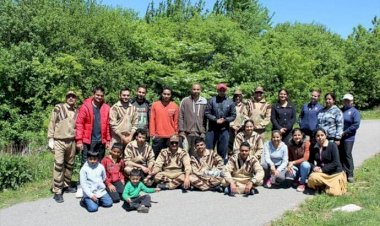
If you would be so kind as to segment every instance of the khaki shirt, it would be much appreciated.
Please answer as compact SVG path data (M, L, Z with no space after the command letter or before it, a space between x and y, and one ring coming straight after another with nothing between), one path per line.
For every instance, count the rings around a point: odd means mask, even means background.
M238 104L240 105L235 105L236 112L236 116L235 120L230 123L231 128L232 127L235 126L239 128L241 128L246 120L248 119L247 112L247 107L245 103L242 102Z
M146 142L145 143L142 147L138 147L137 141L133 139L133 141L129 143L126 147L124 152L125 156L124 159L126 167L127 166L132 166L130 162L136 163L142 165L151 169L154 165L154 153L150 145Z
M240 158L240 154L234 154L234 155L230 157L228 162L226 166L225 167L225 178L227 182L232 183L234 182L234 179L249 180L253 181L253 179L256 180L254 184L259 185L263 183L264 173L264 171L260 163L254 156L250 155L247 158L245 162Z
M235 154L238 154L240 149L240 145L245 141L249 143L250 145L250 154L254 156L259 160L261 160L263 152L264 143L261 135L253 131L250 137L245 136L245 132L241 132L236 135L233 146L233 150Z
M62 103L64 104L57 104L53 109L49 123L48 130L48 138L61 139L75 139L75 122L77 115L77 110L75 107L71 108L67 103Z
M198 156L196 150L195 152L195 156L192 156L190 161L192 170L192 173L199 176L204 176L204 172L207 171L216 169L222 171L224 166L224 162L222 158L218 155L216 151L212 150L206 149L203 154L203 156Z
M168 172L179 173L177 172L191 173L190 157L189 156L187 152L180 148L174 153L173 153L167 148L165 149L162 149L155 162L155 164L153 170L153 174L163 171Z
M249 100L246 106L247 106L247 115L250 119L254 121L254 126L258 129L265 129L268 124L270 123L271 113L271 105L264 100L266 99L262 99L260 102L256 102L254 99L250 99L252 100Z
M112 138L114 143L117 142L121 142L121 135L126 136L127 136L136 131L138 122L138 115L136 109L136 107L129 103L127 108L124 108L121 102L119 101L111 107L110 112L110 125Z

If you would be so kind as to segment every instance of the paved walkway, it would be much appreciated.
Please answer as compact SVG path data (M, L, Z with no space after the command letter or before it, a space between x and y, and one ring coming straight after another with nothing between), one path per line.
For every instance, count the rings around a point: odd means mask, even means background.
M297 192L293 188L287 189L266 189L259 187L259 193L252 197L229 197L219 193L207 192L191 192L182 194L180 190L168 191L152 194L152 200L159 202L153 205L149 214L140 214L136 212L126 213L121 207L121 203L107 209L101 207L97 213L89 213L79 206L79 200L75 198L73 194L64 194L65 201L63 204L58 204L51 198L47 198L36 201L18 204L8 208L0 210L0 226L7 226L69 226L79 225L84 226L110 225L114 226L139 225L228 225L236 224L241 225L263 225L281 216L286 210L292 210L311 195L304 194ZM354 148L354 157L356 166L380 151L380 120L368 120L362 122Z

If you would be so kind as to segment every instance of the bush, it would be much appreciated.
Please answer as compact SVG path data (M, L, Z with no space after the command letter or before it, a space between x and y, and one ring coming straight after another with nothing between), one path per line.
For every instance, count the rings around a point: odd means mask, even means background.
M0 191L9 188L16 189L25 183L32 181L33 177L30 167L26 159L21 156L11 155L0 155Z

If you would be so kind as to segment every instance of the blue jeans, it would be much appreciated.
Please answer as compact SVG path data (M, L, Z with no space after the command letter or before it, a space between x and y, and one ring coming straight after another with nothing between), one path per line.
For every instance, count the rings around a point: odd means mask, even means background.
M296 178L300 177L300 182L301 184L305 184L306 182L306 180L310 172L311 166L309 162L308 161L304 161L299 165L293 165L293 169L296 173L294 175L295 180Z
M229 132L226 128L225 130L221 130L215 131L217 130L211 130L206 133L206 145L207 149L214 149L216 144L217 144L217 152L224 160L225 165L227 161L228 144L229 140Z
M112 199L111 198L107 192L106 194L99 198L97 202L95 202L89 197L85 197L84 199L84 203L86 208L88 212L95 212L97 211L99 206L107 207L111 207L113 203Z

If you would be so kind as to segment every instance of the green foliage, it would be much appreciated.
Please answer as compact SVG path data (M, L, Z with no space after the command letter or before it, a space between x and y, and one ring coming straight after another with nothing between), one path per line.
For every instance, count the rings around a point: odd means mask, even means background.
M101 85L106 88L106 101L111 104L117 101L119 89L127 85L133 89L138 84L146 84L148 88L148 100L155 101L163 86L169 86L173 89L176 102L188 94L191 84L195 82L202 84L204 97L215 95L215 85L219 82L226 82L232 89L241 88L247 98L256 85L265 86L268 101L276 101L278 88L285 87L290 91L292 101L298 106L309 100L309 89L321 88L323 92L334 91L339 97L346 92L353 92L358 107L371 108L379 104L380 90L378 21L374 18L374 28L369 30L358 27L346 41L318 24L280 24L271 28L269 11L254 0L221 0L216 2L213 12L204 11L204 1L174 0L163 1L156 6L151 3L144 19L138 18L136 13L130 10L103 6L94 1L77 0L73 1L53 0L18 1L1 0L0 9L0 110L0 150L16 149L20 152L27 152L41 147L46 141L46 131L52 107L63 100L66 90L75 90L78 94L78 104L91 94L92 86Z
M30 170L28 162L20 156L12 155L5 155L7 156L0 155L0 191L10 188L11 189L16 189L25 183L29 182L33 179L31 170Z

